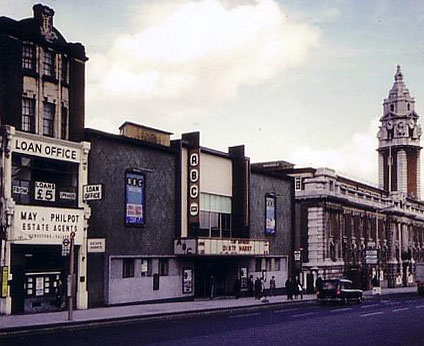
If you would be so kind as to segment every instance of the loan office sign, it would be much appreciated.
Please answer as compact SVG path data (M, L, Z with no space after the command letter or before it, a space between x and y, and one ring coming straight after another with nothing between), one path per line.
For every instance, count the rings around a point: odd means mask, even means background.
M80 162L80 149L67 146L56 143L54 144L38 140L18 137L14 137L13 142L13 146L12 150L19 153L30 155L43 157L53 159L75 162Z
M14 216L12 227L12 234L11 241L15 243L30 244L54 244L58 245L62 244L63 240L70 237L71 232L75 233L74 241L76 245L81 245L83 238L84 216L84 211L77 209L50 208L15 205Z

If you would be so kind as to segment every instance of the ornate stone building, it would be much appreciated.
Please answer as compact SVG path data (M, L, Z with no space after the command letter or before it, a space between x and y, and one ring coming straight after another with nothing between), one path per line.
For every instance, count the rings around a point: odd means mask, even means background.
M420 144L421 128L418 122L419 115L414 110L415 103L403 81L403 76L398 65L394 84L383 104L383 114L378 134L379 142L379 186L361 182L337 174L334 170L325 168L295 168L286 162L271 162L254 165L275 173L292 175L295 179L296 201L296 240L295 249L300 252L300 260L295 262L295 275L299 275L310 292L313 290L315 281L318 276L325 278L345 276L351 278L360 287L369 288L371 280L376 275L383 287L393 287L414 284L415 263L424 261L424 204L420 199Z

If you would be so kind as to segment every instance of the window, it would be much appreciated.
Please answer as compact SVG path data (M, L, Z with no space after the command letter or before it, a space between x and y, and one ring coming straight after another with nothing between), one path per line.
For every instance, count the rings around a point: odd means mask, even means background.
M61 138L63 139L67 139L68 137L68 110L66 107L62 106L61 111Z
M21 204L26 204L43 205L47 206L51 205L67 207L77 207L78 165L74 163L33 157L14 153L12 156L12 196L16 203Z
M270 258L266 258L266 270L268 271L272 271L272 259Z
M22 101L22 110L21 129L22 131L34 133L35 131L35 99L23 98Z
M162 276L168 276L169 274L169 264L168 259L159 259L159 275Z
M56 73L55 64L56 56L54 52L45 50L44 53L44 59L43 63L44 69L44 75L48 76L49 77L55 78L55 71Z
M262 268L262 258L256 258L255 263L255 272L261 272Z
M295 191L301 191L303 188L303 181L302 177L295 177Z
M35 47L32 45L28 44L24 44L23 46L22 55L22 68L25 70L35 71Z
M61 71L61 81L66 84L68 81L68 77L67 79L68 73L68 62L67 58L63 56L62 58Z
M274 258L274 266L273 270L276 271L280 271L281 269L281 263L280 258Z
M200 195L200 225L199 236L223 238L227 238L231 237L231 197L202 193Z
M55 108L55 104L45 102L44 104L43 123L43 135L44 135L52 137L54 136L54 128Z
M141 226L145 224L145 175L141 173L134 171L130 171L125 173L126 187L126 203L125 224L128 226Z
M125 278L134 277L134 259L130 258L125 258L127 259L123 259L123 273L122 277Z
M150 259L141 259L141 276L151 276L152 274L152 260Z

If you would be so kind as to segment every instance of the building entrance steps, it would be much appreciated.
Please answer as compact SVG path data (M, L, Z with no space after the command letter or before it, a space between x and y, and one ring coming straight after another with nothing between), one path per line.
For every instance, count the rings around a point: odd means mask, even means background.
M253 307L292 303L309 302L316 299L316 294L307 294L301 299L297 299L288 301L286 295L272 296L268 297L268 302L263 302L252 297L244 297L237 299L233 297L225 299L202 299L191 301L119 306L105 307L74 311L73 320L67 321L68 311L21 315L0 316L0 337L3 335L34 332L38 330L50 330L61 328L84 326L92 324L114 323L120 321L128 321L142 319L171 318L172 316L185 315L191 313L208 313ZM382 295L416 292L416 287L406 287L404 288L382 289ZM365 297L372 297L372 290L363 292Z

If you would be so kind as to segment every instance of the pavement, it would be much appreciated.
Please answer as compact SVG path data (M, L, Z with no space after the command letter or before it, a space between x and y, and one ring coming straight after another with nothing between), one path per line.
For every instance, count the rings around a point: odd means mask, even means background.
M251 308L256 309L259 307L268 307L274 305L312 303L316 298L315 294L303 295L303 299L287 300L286 296L281 295L277 296L268 297L268 302L263 302L252 297L244 297L237 299L233 297L210 299L197 299L193 301L130 305L95 308L84 310L77 310L73 312L73 319L69 321L67 311L21 315L0 316L0 336L40 332L46 332L66 328L81 328L89 326L123 323L140 320L152 320L199 314L203 314L247 309ZM380 295L386 295L408 293L416 292L416 287L406 287L404 288L383 288ZM375 297L371 291L364 291L364 299L372 299Z

